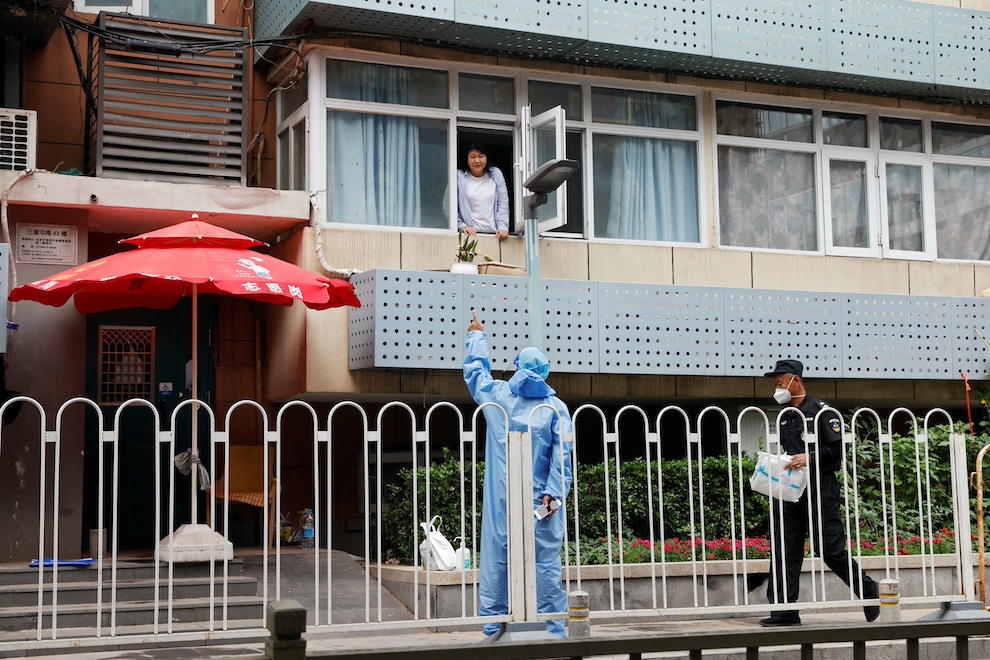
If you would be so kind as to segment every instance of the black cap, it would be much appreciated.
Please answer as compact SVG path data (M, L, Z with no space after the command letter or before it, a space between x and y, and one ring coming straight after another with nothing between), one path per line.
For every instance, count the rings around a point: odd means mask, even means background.
M797 360L786 359L777 361L773 370L764 374L765 377L772 377L781 374L793 374L801 377L803 373L803 364Z

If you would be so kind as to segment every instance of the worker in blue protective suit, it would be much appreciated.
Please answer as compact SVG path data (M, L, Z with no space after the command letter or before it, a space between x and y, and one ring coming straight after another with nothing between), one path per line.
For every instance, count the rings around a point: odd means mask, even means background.
M469 327L462 373L473 398L478 404L497 403L506 413L490 405L483 408L487 426L480 568L480 611L481 616L508 614L506 441L508 432L531 432L533 455L533 505L524 514L533 515L532 510L544 504L550 510L555 500L563 504L571 485L572 442L563 443L561 434L572 432L572 425L568 409L545 380L549 373L549 359L537 348L524 348L514 362L517 370L509 382L492 378L487 339L476 313ZM568 598L562 586L561 548L564 536L564 516L558 510L535 522L537 602L539 613L565 612ZM547 631L558 637L566 637L564 621L547 621ZM486 636L499 632L500 624L487 624L484 629ZM546 408L534 411L540 405L550 405L558 414Z

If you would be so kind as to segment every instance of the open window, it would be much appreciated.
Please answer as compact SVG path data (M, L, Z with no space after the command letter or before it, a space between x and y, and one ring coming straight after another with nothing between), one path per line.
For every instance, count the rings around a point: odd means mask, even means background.
M566 157L565 115L563 107L558 105L534 116L529 105L520 109L520 129L522 140L522 164L521 181L524 181L543 164L549 161ZM548 201L538 209L539 228L541 233L564 226L566 219L567 182L548 195Z
M459 125L457 134L456 157L456 169L467 169L467 156L472 144L482 144L487 154L489 166L496 167L501 171L505 178L509 201L509 233L516 232L515 191L513 145L513 139L511 128L507 126L505 130L501 130L480 125ZM456 195L450 200L456 203Z

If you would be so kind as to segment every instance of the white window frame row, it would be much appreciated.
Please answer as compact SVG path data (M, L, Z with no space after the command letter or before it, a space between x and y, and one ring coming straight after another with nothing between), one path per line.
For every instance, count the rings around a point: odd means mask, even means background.
M609 77L577 75L545 75L526 69L474 65L328 49L309 54L308 102L278 123L278 136L288 129L304 129L308 132L306 185L318 203L321 223L327 224L327 111L336 110L445 120L448 127L448 190L456 190L457 138L459 129L480 129L488 131L513 131L514 226L521 227L523 187L518 155L522 148L519 111L513 115L459 110L458 73L479 74L513 80L516 108L529 104L528 82L546 82L581 86L581 120L566 120L565 131L581 133L582 165L579 174L583 190L584 215L582 233L554 232L548 235L560 238L579 238L600 242L704 248L717 244L721 249L935 261L937 256L933 166L938 163L990 166L990 159L932 155L931 121L942 121L958 124L987 125L955 115L901 111L884 108L822 103L767 95L726 93L667 84L622 81ZM694 141L696 145L698 200L698 242L683 243L595 237L593 168L589 163L596 134ZM804 152L815 154L817 250L789 250L723 245L719 236L718 147L722 145ZM327 98L325 72L328 58L447 72L449 108L428 108ZM591 91L592 86L695 97L696 131L605 124L592 122ZM782 108L806 109L814 114L814 143L717 135L714 109L720 100ZM833 242L829 184L830 164L836 160L862 162L867 166L868 205L870 244L864 248L837 247ZM921 167L924 175L924 250L917 252L893 249L888 244L886 210L886 168L890 163ZM850 113L867 117L870 147L843 147L823 144L822 112ZM924 153L891 151L879 149L880 117L920 120L923 127ZM456 208L449 209L449 229L403 228L408 231L443 233L456 228ZM332 222L333 226L392 231L397 227ZM279 161L278 181L284 180L282 168L293 166ZM715 214L708 214L708 199L715 199ZM937 260L970 263L987 262L941 258ZM450 207L456 206L456 197L451 195Z
M127 13L136 16L150 17L150 0L129 0L129 6L109 5L97 0L74 0L74 9L78 12L96 14L101 12L116 13ZM207 11L207 23L211 24L215 23L215 0L200 0L200 2L205 3Z

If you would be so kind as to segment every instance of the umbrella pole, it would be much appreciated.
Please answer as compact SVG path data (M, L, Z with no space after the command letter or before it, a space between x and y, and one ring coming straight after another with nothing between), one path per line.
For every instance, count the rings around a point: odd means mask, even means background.
M159 542L160 556L164 562L186 562L225 561L233 558L233 550L232 543L206 525L198 523L198 499L199 465L194 464L191 473L191 523L182 525ZM193 332L192 347L192 395L194 402L191 412L192 426L192 452L198 458L198 288L194 282L192 292L192 328Z
M191 433L192 457L199 457L198 444L198 396L198 284L193 282L192 289L192 396L194 401L191 412L192 427ZM198 524L198 466L194 466L191 475L191 521L193 525Z

